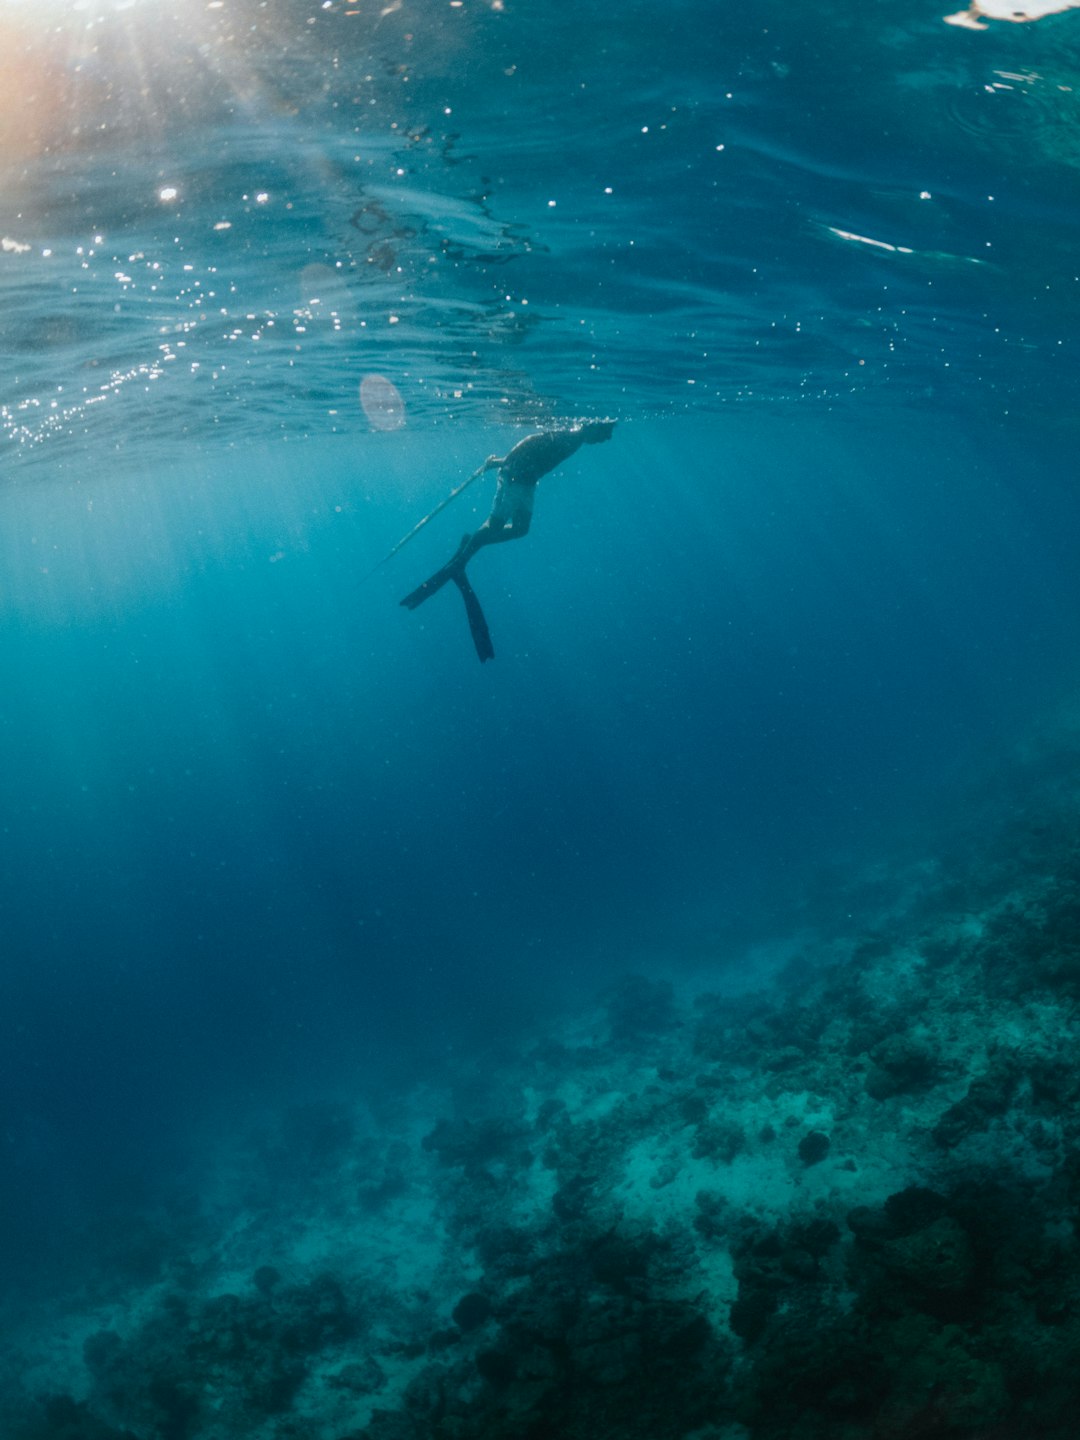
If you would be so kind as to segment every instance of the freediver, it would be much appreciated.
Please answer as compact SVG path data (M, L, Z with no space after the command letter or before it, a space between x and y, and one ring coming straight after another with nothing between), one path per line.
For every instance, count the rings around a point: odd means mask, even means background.
M476 552L488 545L522 538L530 529L537 483L582 446L610 440L616 421L610 420L579 422L568 428L529 435L516 444L505 457L489 456L478 474L493 469L498 471L497 488L490 513L478 530L464 536L453 558L400 602L406 609L415 609L452 580L462 594L474 643L481 663L495 657L486 619L466 574L466 566Z

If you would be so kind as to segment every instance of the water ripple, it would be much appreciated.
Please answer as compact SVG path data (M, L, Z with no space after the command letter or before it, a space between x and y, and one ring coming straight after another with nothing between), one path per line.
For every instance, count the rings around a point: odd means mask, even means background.
M190 443L244 445L272 437L360 433L386 424L443 425L470 419L531 422L587 412L673 416L735 404L865 406L901 396L912 405L1049 405L1079 317L1075 222L1060 198L1077 161L1076 48L1048 52L1033 27L1003 29L1032 38L1020 63L1000 38L915 26L876 32L871 15L839 14L829 51L798 16L760 31L680 0L659 32L631 9L618 22L600 5L575 6L574 24L478 7L452 20L433 4L372 22L332 4L312 17L292 7L245 7L194 17L167 41L139 8L95 23L93 46L72 30L67 47L16 35L9 50L0 199L0 424L8 455L75 464L88 446L143 466ZM362 402L375 377L398 397L390 408ZM41 112L26 86L51 82L57 103Z

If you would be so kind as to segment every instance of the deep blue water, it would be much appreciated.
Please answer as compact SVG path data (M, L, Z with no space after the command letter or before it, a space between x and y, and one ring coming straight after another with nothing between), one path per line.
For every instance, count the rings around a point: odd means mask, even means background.
M1080 20L1068 14L976 32L943 25L940 6L778 7L431 4L356 12L335 4L30 14L7 8L0 154L3 683L0 689L0 1099L4 1268L40 1271L65 1229L174 1179L203 1132L344 1083L401 1084L448 1054L489 1044L628 969L679 971L806 920L806 899L916 830L927 845L964 785L988 775L1076 691L1077 518L1075 486ZM611 445L581 452L541 484L531 536L473 562L498 656L480 668L454 594L407 615L397 604L486 512L481 483L369 579L363 575L478 462L534 429L592 413L619 418ZM393 407L364 413L358 387L371 374L394 383Z

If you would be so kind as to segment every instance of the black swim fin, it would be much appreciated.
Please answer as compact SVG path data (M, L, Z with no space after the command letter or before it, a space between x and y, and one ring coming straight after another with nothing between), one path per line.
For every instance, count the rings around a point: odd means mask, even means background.
M446 583L452 578L451 572L447 569L437 572L399 602L403 607L413 610L438 591Z
M399 602L403 607L413 610L433 595L451 580L456 578L456 574L461 568L461 558L471 537L467 534L462 540L458 550L449 562Z
M487 623L478 599L469 582L463 568L452 576L462 595L473 640L479 658L482 663L493 658L495 654Z

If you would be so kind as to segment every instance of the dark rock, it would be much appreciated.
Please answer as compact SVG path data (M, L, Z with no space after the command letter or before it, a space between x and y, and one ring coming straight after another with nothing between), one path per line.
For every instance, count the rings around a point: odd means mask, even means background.
M404 1411L391 1411L376 1407L373 1411L366 1430L360 1432L360 1440L427 1440L418 1421Z
M41 1403L40 1412L19 1430L16 1440L138 1440L130 1430L115 1428L93 1414L85 1403L77 1402L66 1393L45 1398Z
M710 1103L706 1096L699 1093L694 1093L679 1097L678 1106L680 1114L685 1122L695 1124L705 1120L709 1113Z
M340 1285L332 1275L324 1274L303 1285L290 1287L276 1294L272 1328L277 1334L281 1346L290 1351L300 1353L314 1353L330 1343L347 1338L355 1328L346 1297Z
M462 1337L462 1333L459 1329L452 1327L437 1330L429 1336L426 1347L428 1354L439 1354L451 1348L459 1343Z
M358 1204L368 1213L376 1213L385 1208L390 1202L406 1193L409 1187L407 1176L402 1168L388 1167L380 1177L364 1179L357 1187L356 1193Z
M943 1216L924 1228L898 1238L886 1241L880 1253L887 1270L902 1282L918 1290L932 1294L955 1295L964 1291L971 1281L974 1265L972 1248L965 1232L955 1219Z
M463 1333L468 1333L482 1326L488 1319L492 1312L491 1299L479 1292L470 1292L460 1299L452 1312L452 1320Z
M513 1353L505 1348L491 1348L478 1353L476 1357L477 1370L488 1383L497 1387L507 1386L516 1378L517 1369Z
M386 1374L375 1359L369 1356L362 1361L347 1365L340 1371L328 1377L327 1382L332 1388L346 1391L359 1396L377 1392L384 1388L387 1382Z
M564 1101L554 1098L550 1098L543 1101L537 1113L536 1126L537 1130L545 1130L551 1127L556 1120L566 1115L567 1107Z
M729 1323L731 1331L749 1344L753 1344L764 1332L770 1320L777 1310L779 1303L778 1295L773 1291L762 1288L748 1290L744 1295L740 1287L740 1294L730 1308Z
M339 1283L326 1274L304 1285L275 1284L268 1294L221 1295L202 1301L169 1294L128 1338L102 1331L88 1338L84 1354L94 1383L89 1403L151 1440L193 1440L203 1425L203 1412L213 1407L215 1422L230 1427L287 1411L306 1376L306 1358L353 1335L357 1323Z
M898 1094L914 1093L929 1086L936 1079L939 1067L935 1051L926 1037L906 1033L890 1035L871 1049L872 1068L866 1076L865 1088L872 1098L882 1100Z
M557 1217L564 1222L572 1222L582 1219L587 1212L596 1182L584 1175L570 1177L555 1193L552 1200L552 1207Z
M888 1383L881 1356L856 1320L836 1316L816 1306L809 1309L798 1307L776 1319L770 1330L768 1343L756 1351L748 1386L752 1400L743 1419L750 1423L752 1433L777 1437L813 1436L828 1437L841 1433L878 1438L880 1431L860 1428L849 1431L846 1424L874 1417ZM930 1435L911 1436L909 1440L930 1440Z
M789 1229L789 1238L793 1244L802 1248L819 1261L840 1238L840 1228L831 1220L823 1218L814 1218L808 1220L794 1222Z
M433 1130L421 1140L423 1149L436 1154L441 1162L448 1166L461 1166L471 1173L495 1162L522 1159L521 1144L527 1133L526 1127L519 1122L508 1118L490 1118L480 1121L440 1119Z
M508 1279L528 1274L534 1262L537 1242L532 1232L524 1227L505 1225L494 1225L478 1230L474 1244L477 1256L489 1278L496 1283L500 1277Z
M269 1296L281 1280L280 1272L272 1266L265 1265L259 1267L254 1273L252 1280L254 1288L262 1295Z
M408 1387L407 1405L414 1420L423 1415L424 1440L548 1440L682 1440L716 1416L730 1359L714 1335L706 1317L688 1303L608 1291L599 1295L581 1280L588 1248L540 1263L527 1286L500 1297L502 1331L498 1342L481 1350L474 1360L449 1368L432 1365ZM368 1440L382 1440L383 1432L372 1427Z
M728 1212L731 1204L720 1191L698 1191L695 1197L695 1205L698 1212L693 1220L694 1229L706 1239L716 1239L726 1234L730 1223Z
M150 1380L147 1389L148 1398L155 1412L155 1426L165 1440L185 1440L195 1429L199 1411L199 1398L190 1380L166 1375L159 1375Z
M936 1192L922 1186L912 1186L891 1195L886 1199L884 1207L885 1215L895 1235L907 1235L931 1225L948 1212L948 1201Z
M1019 1079L1018 1067L1010 1057L1003 1057L985 1073L972 1081L965 1096L947 1109L939 1119L932 1132L935 1142L945 1149L950 1149L971 1134L985 1131L993 1119L1007 1111Z
M829 1153L831 1146L831 1141L829 1136L819 1131L810 1131L800 1141L798 1147L798 1154L804 1165L808 1167L821 1162Z
M766 1071L778 1073L792 1070L804 1063L807 1057L803 1050L798 1045L788 1044L780 1048L771 1050L763 1062L763 1067Z
M692 1149L693 1158L705 1158L729 1165L746 1148L746 1137L740 1126L733 1122L720 1119L714 1119L698 1125Z
M814 1280L818 1276L820 1267L816 1258L808 1251L799 1247L793 1246L783 1252L780 1258L782 1267L785 1273L796 1279L806 1281Z
M632 1288L646 1276L655 1242L649 1237L635 1239L614 1234L603 1237L592 1246L588 1256L590 1267L595 1280L602 1285L624 1292Z
M859 1241L868 1246L877 1246L894 1237L894 1230L883 1210L868 1206L858 1206L847 1214L847 1225Z

